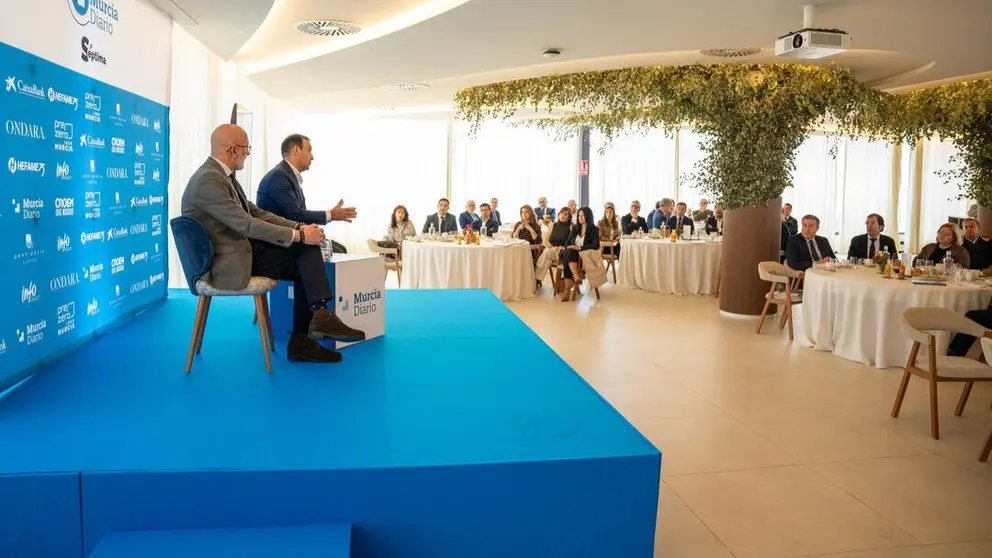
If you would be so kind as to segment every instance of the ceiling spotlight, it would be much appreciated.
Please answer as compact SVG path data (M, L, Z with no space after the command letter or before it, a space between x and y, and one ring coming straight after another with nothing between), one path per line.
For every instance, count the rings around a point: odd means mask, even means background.
M356 34L361 31L360 27L354 24L344 21L326 19L312 20L297 22L296 29L302 33L319 36L344 36Z
M395 85L395 88L405 91L412 92L419 91L428 88L429 86L425 84L421 83L402 83Z
M553 58L557 57L561 55L561 50L556 48L549 48L542 53L542 56L549 58Z

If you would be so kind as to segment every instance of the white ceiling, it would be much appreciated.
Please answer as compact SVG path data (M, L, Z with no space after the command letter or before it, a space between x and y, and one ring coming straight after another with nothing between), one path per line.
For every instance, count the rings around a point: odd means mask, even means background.
M817 2L815 26L845 29L851 36L854 50L821 62L851 67L859 78L882 88L894 88L992 72L992 43L985 39L992 26L992 0L627 0L275 0L175 0L199 23L188 30L220 55L236 58L259 88L308 112L372 111L395 106L389 113L422 113L449 108L454 91L466 86L554 73L636 66L721 61L698 54L703 48L760 47L763 53L744 60L765 62L784 61L773 56L774 38L803 26L803 3ZM353 37L314 39L294 30L295 21L315 18L346 19L366 29ZM392 87L401 82L426 83L429 89L411 93ZM562 56L551 63L540 55L548 46L562 49ZM250 28L254 37L232 52L233 43ZM237 3L236 18L226 18L230 10L218 7Z

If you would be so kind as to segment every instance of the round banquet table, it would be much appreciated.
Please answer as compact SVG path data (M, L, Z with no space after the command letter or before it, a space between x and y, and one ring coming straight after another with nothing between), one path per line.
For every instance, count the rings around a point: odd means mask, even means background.
M631 287L649 291L674 294L715 294L719 292L722 255L722 242L694 241L679 241L673 244L669 239L629 238L623 237L621 241L620 259L617 266L617 284L624 287Z
M805 337L799 336L801 342L818 350L827 351L846 359L872 365L878 368L901 367L906 365L912 343L901 331L902 312L909 307L928 306L943 307L962 313L972 310L986 308L992 298L992 290L971 284L955 284L949 279L946 286L914 285L911 280L885 279L873 268L854 268L835 271L809 269L805 275L802 304L794 308L794 319L801 313L802 330ZM941 332L937 337L938 354L945 354L951 335Z
M455 242L425 241L418 242L410 240L403 243L402 264L403 268L401 288L416 289L466 289L481 288L490 289L501 301L532 298L535 292L535 279L530 246L525 243L514 242L509 245L484 239L481 245L460 245Z

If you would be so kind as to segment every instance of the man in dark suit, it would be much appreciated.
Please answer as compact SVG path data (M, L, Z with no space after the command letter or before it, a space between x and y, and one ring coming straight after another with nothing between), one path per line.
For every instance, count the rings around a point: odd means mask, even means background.
M670 217L667 224L669 229L673 231L682 231L684 226L690 226L690 234L694 234L694 223L691 217L686 215L687 210L687 206L684 202L680 202L677 204L675 214Z
M969 269L982 270L987 269L992 263L992 244L980 235L980 225L977 219L968 217L963 222L964 233L963 246L968 251L970 258Z
M884 218L878 214L872 213L866 219L866 225L867 233L856 236L852 238L848 253L848 258L866 259L873 258L876 253L888 251L891 258L897 255L896 243L891 237L881 234L884 229Z
M470 227L475 221L479 219L479 216L476 212L476 203L473 199L466 202L466 210L458 216L458 226L460 230L463 230Z
M324 349L315 340L323 337L345 342L365 340L365 333L347 326L327 306L333 299L319 246L324 240L323 230L319 226L286 219L261 209L248 200L241 186L234 177L234 171L242 169L250 150L247 132L234 124L224 124L216 129L211 136L211 155L191 177L182 197L181 208L182 214L196 219L209 233L215 254L207 282L215 288L223 290L241 290L247 286L252 275L282 280L294 280L297 303L294 307L293 330L287 353L289 360L316 362L337 362L342 359L340 353Z
M556 218L555 208L549 206L546 198L542 196L538 200L538 205L534 208L536 217L539 221L544 219L545 217L549 217L553 222Z
M481 231L484 225L486 229L486 236L491 237L498 232L499 225L493 216L490 205L487 203L483 203L480 208L481 217L472 223L472 229L476 231Z
M492 215L495 220L499 226L502 226L502 222L500 213L498 209L498 199L494 197L489 201Z
M807 215L802 218L802 226L800 234L790 237L786 247L786 264L791 268L798 271L804 271L812 267L814 262L835 260L836 257L828 240L824 237L816 235L819 227L819 218L813 215Z
M441 198L437 204L438 212L428 216L423 227L422 233L429 233L431 226L433 225L435 232L439 234L448 233L455 233L459 231L458 223L453 214L448 213L449 201L445 198Z
M307 210L306 201L301 185L303 180L302 173L309 169L313 160L312 147L309 137L298 134L292 134L282 141L281 150L284 159L267 173L260 181L256 196L257 204L261 209L292 220L308 224L325 225L333 221L350 222L358 215L354 207L343 207L343 200L339 201L336 207L330 210ZM332 240L333 251L337 253L346 253L346 247Z

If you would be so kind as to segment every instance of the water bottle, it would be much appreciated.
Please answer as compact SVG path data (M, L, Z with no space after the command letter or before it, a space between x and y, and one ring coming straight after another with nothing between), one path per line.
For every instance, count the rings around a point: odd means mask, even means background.
M432 222L430 225L429 232L429 237L434 239L436 230L434 225Z
M481 226L480 232L480 236L487 236L487 228L484 222Z
M332 244L330 239L325 239L321 245L321 250L324 262L330 262L332 258L333 249Z
M949 273L953 271L953 267L954 263L953 258L949 252L945 254L943 262L945 272Z

